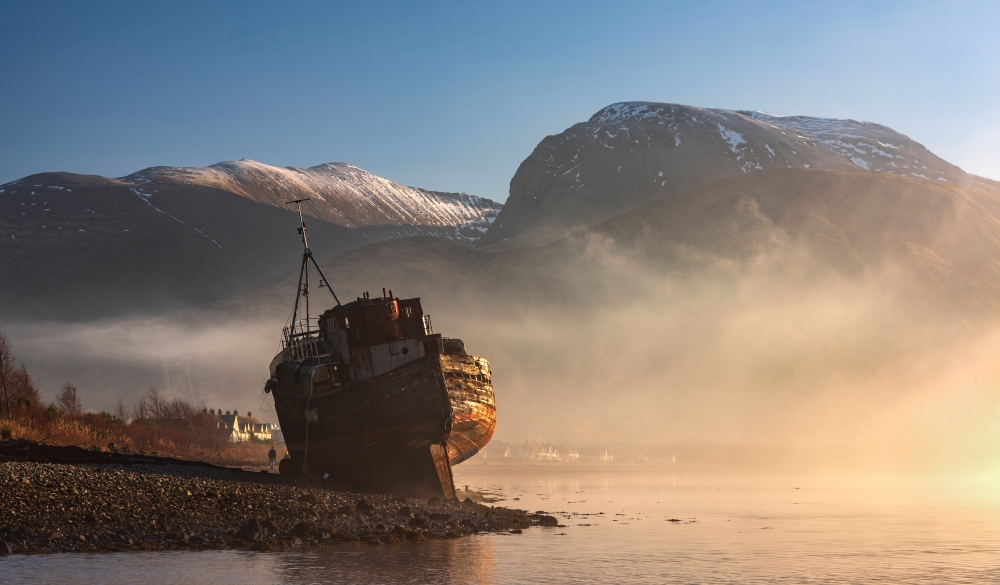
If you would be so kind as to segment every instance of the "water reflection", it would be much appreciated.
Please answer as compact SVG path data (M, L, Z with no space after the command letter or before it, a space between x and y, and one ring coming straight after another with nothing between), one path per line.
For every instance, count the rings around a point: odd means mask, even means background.
M392 585L408 583L491 584L497 581L495 573L495 548L492 538L478 538L428 543L424 545L409 545L371 548L367 547L345 547L327 548L289 555L274 555L273 582L293 584L322 583L368 583L380 585Z
M476 537L471 539L431 542L423 545L331 547L285 553L260 554L230 551L111 554L101 555L62 555L0 558L0 583L23 584L105 583L111 585L142 583L182 583L186 585L248 585L256 583L300 585L319 583L358 583L385 585L425 583L486 585L497 583L494 541L490 538Z
M457 477L461 483L499 495L506 505L556 512L565 527L527 530L524 534L481 536L418 545L333 547L268 554L238 552L152 553L0 557L0 583L187 583L217 585L343 583L401 584L612 583L869 583L1000 583L1000 501L993 482L930 481L925 478L890 478L692 477L674 473L557 473L543 469L469 469Z

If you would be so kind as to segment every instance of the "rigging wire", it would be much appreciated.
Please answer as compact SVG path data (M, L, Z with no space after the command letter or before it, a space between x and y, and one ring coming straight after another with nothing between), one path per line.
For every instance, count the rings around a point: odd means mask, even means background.
M311 199L304 198L287 202L286 205L294 205L299 217L299 226L298 230L302 237L303 249L303 254L295 303L286 321L290 333L294 334L298 316L300 299L305 296L305 321L306 333L310 331L309 320L311 316L310 312L309 277L309 263L311 262L320 276L319 288L327 287L339 307L341 304L329 280L324 273L309 248L307 234L307 228L301 208L301 203ZM307 478L320 479L310 474L308 468L308 455L311 401L313 397L312 391L306 401L305 415L306 423L302 465L301 471ZM282 353L286 348L286 344L290 343L291 337L282 339ZM263 407L266 392L262 392L261 398Z

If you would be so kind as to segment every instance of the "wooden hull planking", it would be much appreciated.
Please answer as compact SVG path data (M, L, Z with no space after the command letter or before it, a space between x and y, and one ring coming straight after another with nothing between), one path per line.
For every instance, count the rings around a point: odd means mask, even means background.
M474 456L488 443L492 436L496 425L496 411L494 391L491 382L491 373L487 360L473 356L460 356L440 355L439 357L452 410L452 420L451 429L446 443L449 464L456 465Z

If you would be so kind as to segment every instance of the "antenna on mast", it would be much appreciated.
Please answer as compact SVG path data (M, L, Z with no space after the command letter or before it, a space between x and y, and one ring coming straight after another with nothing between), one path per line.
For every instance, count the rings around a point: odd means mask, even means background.
M312 200L309 197L286 202L286 205L294 205L299 217L299 224L298 233L301 234L303 246L303 255L298 288L292 319L292 333L298 321L299 300L305 297L305 323L306 331L309 331L310 308L309 291L309 263L311 262L319 273L321 278L319 286L328 288L338 306L341 304L327 278L314 258L308 245L307 228L301 208L301 203Z

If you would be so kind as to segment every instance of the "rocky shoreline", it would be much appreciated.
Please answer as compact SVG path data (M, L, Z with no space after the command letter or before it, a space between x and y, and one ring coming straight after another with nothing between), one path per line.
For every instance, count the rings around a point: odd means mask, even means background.
M47 462L14 456L0 444L0 493L3 497L0 515L0 554L38 554L64 552L103 552L224 549L231 548L264 551L286 550L296 546L328 544L391 544L457 537L486 532L518 532L533 525L554 526L559 522L552 516L478 504L467 498L463 502L417 499L339 489L321 481L151 457L100 462Z

